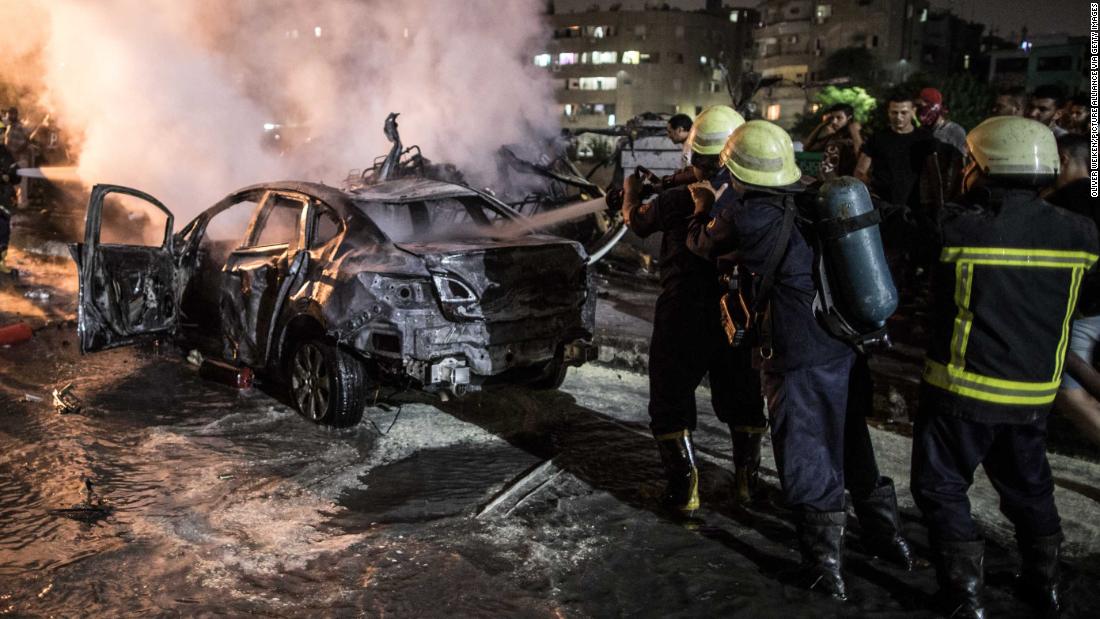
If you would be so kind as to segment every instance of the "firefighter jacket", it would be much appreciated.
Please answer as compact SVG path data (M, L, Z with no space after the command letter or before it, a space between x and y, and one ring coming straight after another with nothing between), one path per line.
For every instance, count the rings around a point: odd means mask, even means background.
M809 226L802 221L794 226L787 241L787 246L776 269L775 279L765 315L770 335L772 355L762 360L761 368L770 372L781 372L823 364L855 353L848 345L830 335L818 321L812 308L816 287L813 276L815 257L814 249L806 240L810 233ZM712 211L713 217L706 213L694 214L688 224L687 246L699 256L738 264L758 283L773 247L780 242L785 208L794 207L788 201L808 198L811 194L784 194L753 191L740 195L727 189L718 199Z
M1095 265L1099 251L1096 226L1088 219L1049 204L1031 190L989 186L972 191L957 204L950 204L935 215L938 258L933 274L933 300L930 341L923 376L922 396L936 401L929 410L983 423L1031 423L1047 413L1059 388L1072 319L1082 278Z
M703 279L709 284L717 286L717 270L713 261L705 260L691 253L685 245L688 221L694 209L694 204L687 184L662 191L651 200L643 203L627 196L624 203L625 223L634 233L643 238L658 232L663 233L658 263L662 287L667 290L676 288L681 281ZM694 290L698 286L689 286Z

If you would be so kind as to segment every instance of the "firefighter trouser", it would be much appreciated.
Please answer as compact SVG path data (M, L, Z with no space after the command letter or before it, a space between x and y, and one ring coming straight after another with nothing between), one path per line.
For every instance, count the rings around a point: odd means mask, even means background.
M0 182L0 253L7 249L10 239L11 221L10 217L14 206L15 193L13 188L9 185Z
M1015 526L1017 537L1028 540L1060 532L1060 520L1054 501L1052 476L1045 449L1046 419L1028 424L992 424L969 421L943 414L922 405L914 425L911 479L911 492L929 527L933 542L973 541L979 539L967 495L977 466L981 464L1000 497L1000 509Z
M779 372L763 372L763 386L769 409L773 449L785 501L789 508L806 511L837 512L845 509L844 450L850 373L855 359L855 353L818 365Z
M884 485L891 484L890 480L881 477L876 460L869 430L866 421L873 414L873 385L867 356L857 355L850 372L848 399L844 424L844 451L843 462L845 487L856 501L868 496L873 491Z
M10 237L10 218L2 205L0 205L0 255L8 248Z
M712 404L718 418L735 430L762 432L766 425L759 373L751 364L751 350L746 347L735 349L728 346L719 319L719 308L715 281L682 281L676 288L663 291L657 301L649 355L650 400L649 409L652 431L658 435L696 429L696 406L695 391L705 376L709 376Z

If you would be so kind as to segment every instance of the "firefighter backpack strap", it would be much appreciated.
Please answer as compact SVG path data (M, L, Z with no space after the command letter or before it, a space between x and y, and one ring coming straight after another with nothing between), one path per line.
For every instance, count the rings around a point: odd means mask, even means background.
M794 226L797 209L792 196L784 196L783 203L784 212L779 235L766 260L761 283L754 296L751 311L755 315L766 301L773 287L780 262L785 255Z

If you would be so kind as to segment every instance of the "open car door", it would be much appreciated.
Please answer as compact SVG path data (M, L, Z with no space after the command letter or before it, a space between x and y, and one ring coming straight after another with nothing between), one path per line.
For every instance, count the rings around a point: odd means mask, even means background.
M96 185L92 191L86 218L84 242L73 247L73 256L77 263L79 276L78 319L78 333L82 352L92 352L130 344L144 338L173 332L178 322L177 270L173 252L173 215L163 204L144 192L116 185ZM113 242L118 235L112 230L111 243L101 243L104 205L109 201L139 205L145 212L155 214L158 228L161 216L164 222L162 234L150 235L148 231L134 230L136 211L128 210L130 216L122 220L126 243Z

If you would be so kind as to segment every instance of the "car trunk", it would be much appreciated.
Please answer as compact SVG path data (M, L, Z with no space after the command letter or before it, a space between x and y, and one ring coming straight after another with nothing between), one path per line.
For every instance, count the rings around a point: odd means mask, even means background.
M483 317L490 322L518 320L550 315L578 308L584 303L586 291L586 267L583 252L575 242L531 236L507 242L469 240L423 243L399 243L398 247L422 258L431 273L458 278L477 296Z

